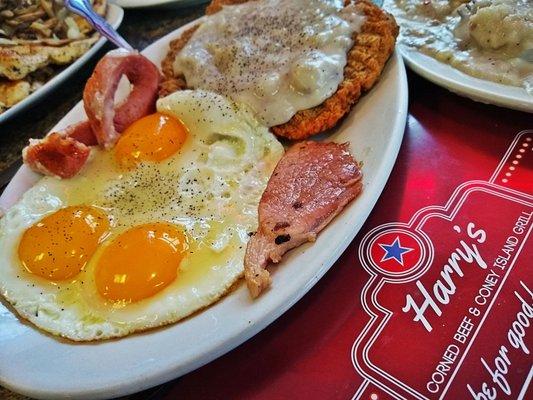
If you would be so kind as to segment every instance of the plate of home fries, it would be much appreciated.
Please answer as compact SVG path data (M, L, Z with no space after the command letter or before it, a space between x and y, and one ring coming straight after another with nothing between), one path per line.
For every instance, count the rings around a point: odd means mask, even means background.
M254 336L284 313L320 280L358 233L380 195L396 160L406 123L408 93L404 66L395 46L398 28L393 17L367 0L267 0L247 1L215 0L207 7L205 16L165 36L141 52L114 49L100 60L83 90L83 99L42 139L32 139L23 152L24 163L0 198L0 295L0 385L35 398L99 399L126 395L169 381L208 363Z
M5 1L0 7L0 124L45 96L53 89L70 77L102 47L106 40L100 37L84 19L68 11L61 2L50 0ZM95 11L102 16L116 29L121 23L123 16L123 10L114 4L108 4L106 0L96 0L92 3Z

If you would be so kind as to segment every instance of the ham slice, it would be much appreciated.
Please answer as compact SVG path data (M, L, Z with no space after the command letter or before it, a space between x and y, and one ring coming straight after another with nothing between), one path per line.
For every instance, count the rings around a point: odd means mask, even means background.
M98 143L97 139L88 120L74 124L70 125L61 132L62 135L66 136L75 140L87 146L96 146Z
M100 145L107 149L113 147L119 137L121 132L134 122L142 117L151 113L155 110L155 105L160 78L159 70L150 60L136 52L130 52L120 49L109 52L97 65L93 73L87 82L83 93L84 107L93 131ZM126 100L116 108L114 103L116 91L122 75L125 75L133 86L131 91Z
M318 233L351 201L358 196L362 188L362 174L358 164L349 152L347 144L326 143L307 141L292 146L278 163L261 198L259 206L259 229L251 238L246 249L244 265L246 283L251 294L254 299L271 284L270 273L265 269L270 261L278 263L286 252L306 242L315 240Z

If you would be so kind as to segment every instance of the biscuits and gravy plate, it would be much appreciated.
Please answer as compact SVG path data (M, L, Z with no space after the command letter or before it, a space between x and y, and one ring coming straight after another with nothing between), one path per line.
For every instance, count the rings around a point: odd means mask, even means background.
M512 1L508 0L458 0L436 1L385 0L383 8L394 15L401 28L398 43L398 48L408 66L415 72L434 83L460 95L476 101L533 113L533 63L527 58L527 52L533 45L533 12L527 0Z
M99 398L120 396L154 386L184 374L229 351L262 330L299 300L329 269L359 231L381 193L394 164L401 143L407 115L407 86L404 65L387 37L392 21L363 0L356 2L359 8L349 8L343 23L326 1L296 24L320 29L322 14L333 27L313 45L311 61L301 52L291 75L306 93L316 85L329 85L319 99L282 117L237 102L227 85L246 85L258 76L226 76L218 88L183 86L182 69L169 69L169 57L189 31L210 18L199 19L157 41L140 54L121 51L110 52L98 64L84 91L84 101L75 106L44 139L33 140L24 153L25 163L0 198L0 207L6 214L0 221L0 239L3 306L0 310L0 383L8 388L38 398ZM194 70L194 58L203 54L201 35L209 36L208 25L186 41L201 52L188 51L185 64ZM275 93L294 89L271 69L266 84L276 83L279 90L260 93L275 106ZM338 75L339 52L349 47L350 28L358 32L347 61L352 71ZM314 140L295 143L286 151L267 126L279 136L305 138L321 132ZM152 110L160 63L165 76L155 114ZM134 86L129 95L127 85L115 85L124 73ZM255 28L272 19L256 15ZM227 59L214 57L229 71L233 70ZM116 108L112 103L115 96L128 98ZM267 271L268 261L278 262L283 262ZM369 24L356 15L363 9ZM280 49L280 61L291 58ZM330 80L341 82L336 92ZM241 64L237 47L233 59ZM301 71L311 72L311 78L297 73ZM389 53L381 54L380 42ZM240 284L243 273L247 285Z

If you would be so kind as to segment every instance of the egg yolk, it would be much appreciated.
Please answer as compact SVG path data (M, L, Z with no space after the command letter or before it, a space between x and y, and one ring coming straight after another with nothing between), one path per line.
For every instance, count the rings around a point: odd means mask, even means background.
M126 168L131 168L141 161L146 161L159 162L175 154L181 147L186 139L187 133L187 129L181 121L168 115L160 113L155 113L142 118L138 120L128 127L122 134L115 148L115 155L117 160L120 165Z
M105 248L97 264L95 274L96 287L101 296L114 302L129 303L138 301L153 296L171 283L176 279L179 266L187 251L188 247L187 237L176 225L159 222L137 226L125 231L116 238Z
M18 251L19 259L26 271L49 280L64 280L76 276L84 267L108 232L110 224L107 215L99 209L91 206L70 206L62 209L44 218L26 230L23 235L19 244Z

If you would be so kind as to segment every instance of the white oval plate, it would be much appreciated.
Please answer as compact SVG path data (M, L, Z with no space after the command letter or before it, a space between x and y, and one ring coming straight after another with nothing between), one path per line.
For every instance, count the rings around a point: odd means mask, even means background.
M0 385L35 398L52 399L94 399L114 397L133 393L171 380L195 369L224 354L258 333L286 311L317 283L351 242L367 218L383 189L396 159L404 132L407 114L408 92L404 64L396 52L387 65L380 81L370 93L364 96L351 113L329 138L338 142L349 141L355 157L363 162L364 189L360 197L346 208L319 236L315 243L302 246L289 253L281 264L274 269L272 288L255 301L251 299L244 284L208 309L183 321L160 329L115 340L89 344L77 344L54 338L18 319L7 305L0 305ZM0 198L0 206L8 207L39 178L23 166ZM142 52L158 64L167 52L169 42L193 24L189 24L161 39ZM81 102L57 126L62 127L85 117Z
M74 73L86 62L102 47L106 41L106 39L102 37L84 54L58 74L51 79L42 86L20 102L16 104L0 115L0 124L7 120L40 99ZM115 29L119 27L122 21L124 12L120 7L114 4L108 4L106 19Z
M398 47L406 63L413 71L432 82L453 92L461 96L469 98L475 101L528 112L533 112L533 95L527 93L524 88L515 87L473 77L464 73L449 65L441 62L416 50L400 44Z
M201 4L209 2L211 0L113 0L116 4L124 8L144 8L153 7L176 8L189 6Z

